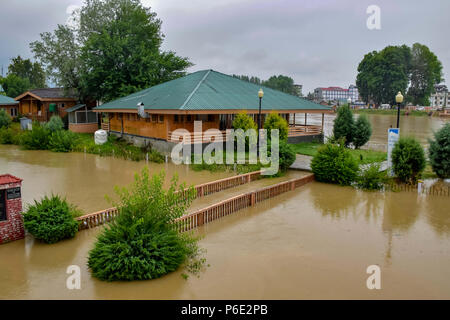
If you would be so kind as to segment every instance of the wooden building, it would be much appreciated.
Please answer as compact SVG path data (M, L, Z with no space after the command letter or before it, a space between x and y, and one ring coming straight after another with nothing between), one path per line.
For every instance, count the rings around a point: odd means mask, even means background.
M18 116L18 111L19 103L12 98L6 96L0 95L0 109L1 109L5 110L7 114L8 114L13 118Z
M49 120L52 115L59 115L62 119L67 113L65 110L76 105L78 100L77 96L73 93L65 93L64 88L45 88L43 89L34 89L26 92L15 98L15 100L19 102L19 113L34 120L45 122Z
M171 81L166 82L104 104L94 108L94 111L103 113L103 118L102 128L119 135L153 141L155 140L173 142L172 135L173 131L179 128L184 128L190 132L194 131L194 121L201 120L203 132L212 128L218 129L225 134L225 130L232 128L232 122L235 115L243 111L257 119L259 106L258 92L261 87L265 93L262 99L262 112L263 116L273 112L281 114L289 123L289 138L292 142L298 141L298 137L315 137L320 135L323 129L323 114L332 112L331 108L282 92L237 79L227 75L211 70L202 70ZM293 115L297 113L317 113L322 114L322 125L297 124ZM137 105L142 103L146 116L140 118Z

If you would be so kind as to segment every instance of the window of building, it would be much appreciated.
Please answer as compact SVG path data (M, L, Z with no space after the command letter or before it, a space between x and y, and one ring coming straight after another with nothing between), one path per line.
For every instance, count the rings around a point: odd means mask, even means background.
M156 124L157 120L157 115L153 114L154 115L151 115L152 122L155 122Z
M186 121L189 122L193 121L192 120L192 116L191 115L187 115L186 117Z
M0 221L5 221L7 220L6 205L6 198L5 194L6 194L5 190L0 190Z
M178 115L174 115L174 123L178 123L179 121L179 116Z
M180 123L183 123L184 121L184 115L180 115Z
M162 123L164 122L164 115L159 115L159 122Z

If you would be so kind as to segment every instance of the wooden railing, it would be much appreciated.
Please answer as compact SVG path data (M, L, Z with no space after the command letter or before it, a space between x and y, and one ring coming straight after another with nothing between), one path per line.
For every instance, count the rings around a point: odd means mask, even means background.
M101 125L101 129L106 131L109 132L110 130L110 123L102 122Z
M183 232L191 230L197 227L233 213L242 209L253 206L257 203L295 189L308 183L314 181L314 175L311 174L304 177L283 182L254 191L242 194L201 209L176 219L173 224L178 231ZM106 210L100 211L84 216L77 218L80 222L80 230L92 228L108 222L115 218L118 214L117 208L111 208ZM208 189L207 185L217 184L226 187L232 185L223 182L229 178L202 185L196 187L198 196L214 193L217 189ZM260 172L243 175L247 177L239 182L245 183L246 179L250 180L259 176ZM198 187L203 188L204 193L200 195ZM233 183L239 183L238 180Z
M239 195L204 208L197 210L197 211L179 218L174 221L174 225L179 232L184 232L189 231L197 227L231 214L237 211L253 206L262 201L293 190L314 180L314 175L311 174L304 177L283 182L254 191Z
M194 186L195 191L195 198L206 196L218 192L254 181L260 178L262 172L258 171L235 176L214 181ZM118 210L114 207L78 217L77 220L81 222L79 228L80 230L95 227L101 225L110 221L118 215Z
M220 131L221 135L219 136L216 135L209 132L204 132L201 134L195 134L191 132L187 135L190 139L190 144L200 143L221 142L226 141L227 136L226 135L226 131ZM168 134L168 141L177 143L183 141L183 136L178 136L178 137L173 135L173 131L169 131Z
M385 185L385 191L399 192L403 191L404 192L413 192L433 196L450 196L450 187L443 185L436 185L428 186L422 185L419 193L419 188L417 184L413 185L409 184L400 184L392 183Z
M311 125L295 125L297 126L290 125L288 131L288 136L294 136L311 135L315 135L320 134L322 130L321 126Z

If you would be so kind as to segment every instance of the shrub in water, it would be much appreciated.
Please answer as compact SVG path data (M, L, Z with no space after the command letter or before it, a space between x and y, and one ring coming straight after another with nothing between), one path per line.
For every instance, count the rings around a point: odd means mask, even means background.
M59 116L55 115L53 115L50 119L48 123L45 125L47 129L53 132L61 130L64 128L64 124L62 120Z
M52 132L49 141L49 148L51 151L58 152L68 152L72 151L75 145L76 145L77 135L70 131L61 130L57 130L59 131Z
M349 185L356 179L359 168L357 161L353 158L348 150L342 145L327 143L319 148L317 153L312 160L311 165L312 170L317 181L335 183L342 185Z
M295 162L296 158L296 153L291 145L283 141L280 141L279 148L279 161L280 171L283 172L287 171L290 166Z
M360 188L368 190L377 190L382 189L385 182L387 178L385 171L380 171L380 164L371 164L373 165L368 165L365 169L361 170L358 176L357 180L357 184Z
M363 114L359 116L359 117L356 121L354 126L353 139L353 143L356 149L357 149L362 146L368 142L372 134L372 128L370 122L365 114Z
M434 134L434 140L430 140L429 153L429 157L431 165L434 171L438 177L443 178L450 178L450 123L446 123L444 127L443 127Z
M278 129L279 131L279 137L280 141L287 141L288 135L288 124L286 120L276 113L272 113L267 116L267 117L264 123L264 127L267 131L268 138L270 139L271 136L270 131L274 129Z
M347 104L343 106L339 107L337 111L337 115L334 122L333 131L334 139L338 140L345 137L345 145L347 146L353 142L354 121L352 112Z
M71 205L64 199L61 199L59 196L53 195L50 198L46 196L40 201L35 201L34 205L31 205L23 215L24 223L25 228L37 239L47 243L55 243L61 240L74 237L78 230L78 222L74 219L80 212L75 206Z
M22 136L21 140L21 144L25 149L34 150L47 150L49 145L50 136L50 132L45 126L41 126L38 122L34 122L32 126L32 131L26 131Z
M9 127L10 123L11 125L12 120L11 118L4 109L0 109L0 128Z
M421 173L425 169L426 162L423 148L418 141L413 138L400 138L398 142L395 145L392 151L392 167L395 174L400 181L407 183L416 183Z
M141 280L158 278L179 268L183 264L189 261L188 268L192 271L197 270L205 259L198 259L200 250L197 245L197 239L187 233L183 234L174 229L173 220L185 214L196 192L191 187L184 197L177 193L177 179L173 179L170 187L167 191L163 189L164 179L164 172L149 178L148 168L144 168L141 175L136 175L134 183L129 190L125 188L116 190L120 199L117 205L120 214L114 221L107 226L99 237L93 249L89 252L88 265L92 272L93 276L105 281L126 280ZM178 190L185 189L182 184Z

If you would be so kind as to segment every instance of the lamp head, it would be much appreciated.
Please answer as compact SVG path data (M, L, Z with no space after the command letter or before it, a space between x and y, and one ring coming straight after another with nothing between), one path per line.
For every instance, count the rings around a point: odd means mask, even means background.
M258 96L259 98L263 98L264 93L261 87L260 90L258 92Z
M399 91L395 98L395 99L397 103L401 103L403 102L403 98L404 98L400 91Z

